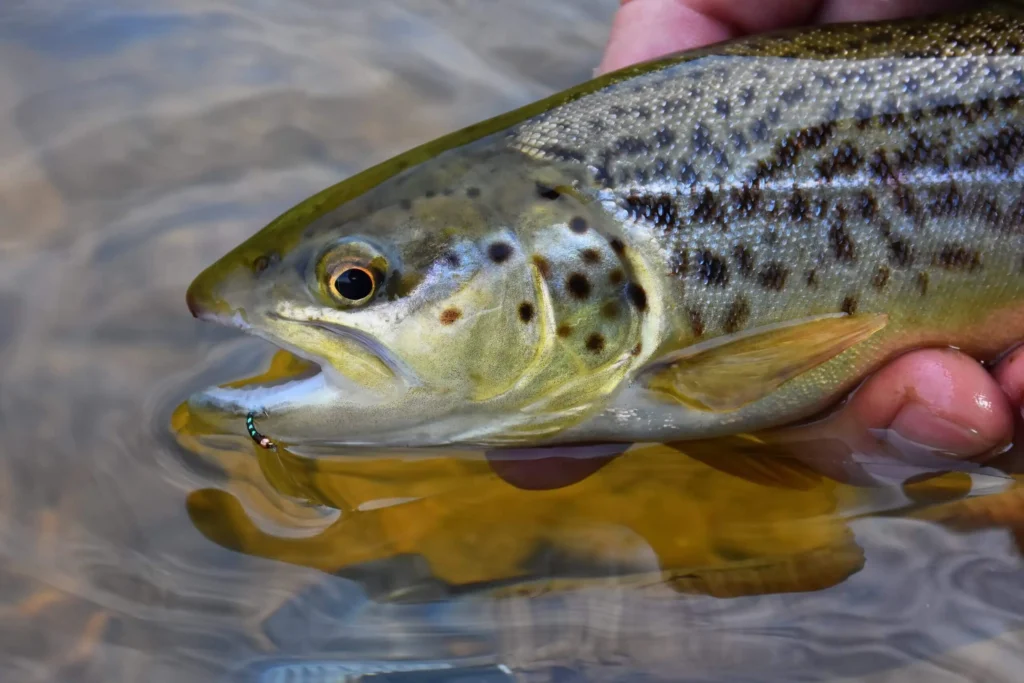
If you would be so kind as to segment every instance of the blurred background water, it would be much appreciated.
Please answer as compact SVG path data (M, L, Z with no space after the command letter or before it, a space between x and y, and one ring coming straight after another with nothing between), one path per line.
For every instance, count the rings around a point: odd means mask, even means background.
M843 487L820 481L797 492L730 478L695 461L641 455L567 491L530 494L505 485L475 462L424 464L358 462L310 476L320 500L350 508L339 515L277 494L271 471L246 444L216 452L181 447L168 428L173 409L191 390L265 368L273 350L232 331L192 320L184 304L184 288L204 266L294 203L339 179L426 140L587 79L600 58L615 0L376 0L372 2L171 0L146 8L125 0L6 0L0 11L0 682L342 681L346 671L398 668L436 670L409 680L838 681L1019 681L1024 649L1024 571L1013 531L1005 525L959 531L921 519L889 517L842 523L837 512L864 501ZM613 575L677 569L673 580L545 582L567 566ZM797 584L759 589L778 567Z

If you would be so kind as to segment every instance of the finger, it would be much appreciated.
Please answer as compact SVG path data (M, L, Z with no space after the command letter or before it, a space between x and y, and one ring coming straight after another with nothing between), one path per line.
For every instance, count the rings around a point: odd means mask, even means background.
M639 62L680 51L698 47L741 35L768 31L808 23L813 19L824 22L884 20L970 7L971 0L750 0L744 3L733 0L624 0L614 20L610 37L599 72L604 73Z
M974 0L967 2L963 0L900 0L895 2L891 0L834 0L824 3L817 20L821 23L862 21L880 21L969 8L975 4Z
M678 0L628 0L618 11L613 21L610 37L598 73L605 73L633 64L689 48L721 41L736 35L729 26L690 7L685 3Z
M931 349L914 352L898 358L869 379L851 398L843 410L853 420L865 429L890 429L909 441L966 458L992 453L1009 443L1013 429L1013 416L1010 403L996 379L970 357L952 350Z
M1024 403L1024 345L1009 354L997 364L993 371L993 375L1014 407L1019 410Z

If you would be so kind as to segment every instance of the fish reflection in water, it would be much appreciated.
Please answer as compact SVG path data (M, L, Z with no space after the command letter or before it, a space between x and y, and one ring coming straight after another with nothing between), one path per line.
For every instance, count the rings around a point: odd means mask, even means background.
M1019 538L1024 525L1024 492L1011 474L1013 452L991 467L955 461L884 434L843 435L827 417L810 427L676 445L635 445L621 454L600 445L537 459L537 453L453 451L296 453L283 446L271 452L238 435L217 434L183 403L172 418L178 443L227 474L223 487L194 490L187 499L193 525L209 540L234 551L311 568L358 583L370 600L381 604L430 605L472 604L510 610L506 617L524 619L520 602L576 594L638 594L650 601L685 595L721 598L821 591L839 585L865 568L866 557L850 525L859 519L887 516L919 520L958 530L1007 527ZM290 602L309 605L320 600L299 593L254 626L254 636L271 652L280 648L283 628L273 626ZM264 374L234 384L283 380L305 371L305 361L279 351ZM827 466L847 458L840 478Z

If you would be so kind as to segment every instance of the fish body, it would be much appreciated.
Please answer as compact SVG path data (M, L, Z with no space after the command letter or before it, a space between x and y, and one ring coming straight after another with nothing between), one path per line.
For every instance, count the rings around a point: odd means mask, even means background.
M298 382L200 391L191 405L240 432L243 415L255 412L262 432L283 443L396 446L537 445L589 441L667 441L756 430L809 417L843 396L882 363L912 348L953 345L979 358L993 358L1024 337L1024 17L1015 10L985 10L926 19L808 28L732 41L622 70L415 149L323 192L291 210L201 274L189 289L189 307L199 317L236 325L318 364L320 371Z

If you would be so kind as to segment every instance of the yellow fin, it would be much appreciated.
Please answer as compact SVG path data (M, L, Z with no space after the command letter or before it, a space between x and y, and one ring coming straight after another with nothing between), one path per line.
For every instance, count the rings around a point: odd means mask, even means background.
M759 328L746 332L718 338L683 350L662 361L650 371L647 387L651 390L698 409L719 412L736 410L769 394L787 381L816 367L866 339L885 327L888 318L885 314L863 315L833 314L785 324Z

